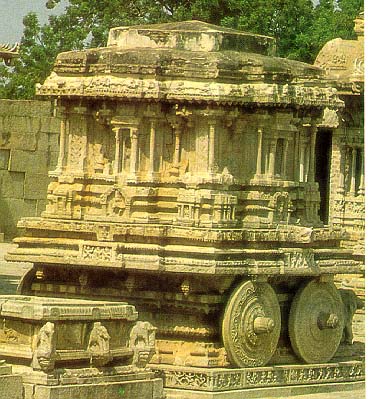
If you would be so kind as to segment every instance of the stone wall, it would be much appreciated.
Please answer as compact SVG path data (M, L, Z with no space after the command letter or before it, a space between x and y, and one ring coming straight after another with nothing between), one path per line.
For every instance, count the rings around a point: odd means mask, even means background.
M48 171L53 169L56 165L58 153L58 146L59 120L52 115L52 103L45 101L28 101L0 100L0 232L5 233L5 238L9 239L17 234L16 223L22 216L38 216L45 209L47 186L49 182Z

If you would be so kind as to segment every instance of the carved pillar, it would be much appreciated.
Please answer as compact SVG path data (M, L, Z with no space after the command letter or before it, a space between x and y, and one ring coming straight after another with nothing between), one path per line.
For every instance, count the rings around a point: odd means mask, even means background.
M274 176L275 170L275 164L276 146L276 140L274 139L272 139L270 146L269 158L268 173L270 176Z
M64 169L66 158L66 146L67 138L69 127L69 121L66 116L65 114L64 114L61 119L60 128L60 137L59 150L59 154L56 169L58 171L60 171Z
M181 116L172 118L170 123L174 132L174 149L172 166L169 172L171 176L178 176L179 174L180 155L181 147L182 124L181 118Z
M149 158L149 162L148 173L152 175L154 173L155 169L155 144L156 136L155 121L151 119L150 126L150 143Z
M114 173L115 175L121 172L121 167L122 157L121 150L122 152L121 128L119 127L113 127L112 129L115 134L115 150L114 169Z
M262 128L259 128L258 131L258 143L257 156L257 160L256 175L259 176L262 174L262 152L263 132Z
M310 162L309 167L308 182L314 182L315 180L315 152L316 140L317 128L313 125L311 129L310 149Z
M305 151L306 145L301 139L300 142L299 151L300 149L299 156L299 180L300 182L304 182L305 172Z
M214 173L215 171L215 131L216 121L214 120L210 120L209 123L208 144L208 172L210 173Z
M361 151L361 167L360 182L359 186L358 195L364 195L365 193L365 183L364 178L365 180L364 165L364 153L362 148Z
M339 152L340 160L340 167L339 171L338 182L337 193L340 194L344 194L345 188L345 172L346 152L346 148L340 142L340 154Z
M294 179L295 181L299 181L300 180L299 177L299 154L299 133L297 132L295 132L294 145Z
M131 153L130 168L130 172L131 178L135 178L138 168L139 147L138 146L138 129L135 127L131 128L130 127L131 147Z
M357 150L356 148L352 148L351 163L351 170L350 189L350 194L355 194L356 180L356 164L357 154Z
M67 168L73 173L79 174L84 173L87 161L88 153L88 143L87 120L88 117L87 108L81 106L79 107L74 107L69 113L70 126L68 123L68 137L67 164Z
M285 180L287 176L287 159L289 142L287 138L285 138L284 141L283 155L282 164L282 175Z
M309 181L310 163L311 148L310 143L305 145L305 157L304 174L305 172L304 180L302 181L307 182Z

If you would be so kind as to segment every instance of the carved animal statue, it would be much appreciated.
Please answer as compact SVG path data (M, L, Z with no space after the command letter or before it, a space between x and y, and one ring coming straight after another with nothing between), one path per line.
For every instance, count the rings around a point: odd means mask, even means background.
M353 344L353 336L352 327L353 317L357 309L361 309L364 308L364 302L357 296L353 290L349 289L339 289L339 292L344 305L344 328L341 343L345 343L351 345Z
M153 327L151 323L147 322L138 321L132 329L130 333L130 346L134 351L133 361L132 363L136 366L140 368L144 368L151 359L155 352L155 333L157 328Z
M48 321L40 330L37 336L36 343L36 347L33 354L32 365L33 370L41 370L45 372L53 370L55 363L56 345L54 324Z
M93 328L90 334L87 351L90 355L92 364L98 367L107 364L111 360L110 351L110 336L106 328L100 322L96 322L93 324Z

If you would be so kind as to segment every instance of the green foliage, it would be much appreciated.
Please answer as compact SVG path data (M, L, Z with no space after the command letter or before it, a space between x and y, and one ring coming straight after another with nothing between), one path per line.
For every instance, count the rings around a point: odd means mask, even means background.
M363 0L320 0L318 5L314 6L312 0L129 0L70 0L63 14L50 17L46 25L41 26L35 14L30 12L24 19L24 32L21 42L20 57L11 69L0 65L0 98L33 98L35 84L44 80L50 72L55 58L59 52L85 48L102 46L106 43L109 28L115 26L165 22L195 19L265 35L274 36L277 40L278 55L307 62L312 63L321 48L327 41L337 37L348 39L355 38L353 29L355 16L363 9ZM53 9L61 0L47 0L45 7Z

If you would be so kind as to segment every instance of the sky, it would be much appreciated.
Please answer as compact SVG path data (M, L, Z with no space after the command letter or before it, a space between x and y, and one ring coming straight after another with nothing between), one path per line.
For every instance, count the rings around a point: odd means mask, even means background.
M23 28L22 21L25 15L32 11L38 15L42 24L47 22L48 15L53 14L61 13L67 1L64 0L52 10L48 10L45 6L47 0L0 0L0 43L11 43L19 42L22 36Z

